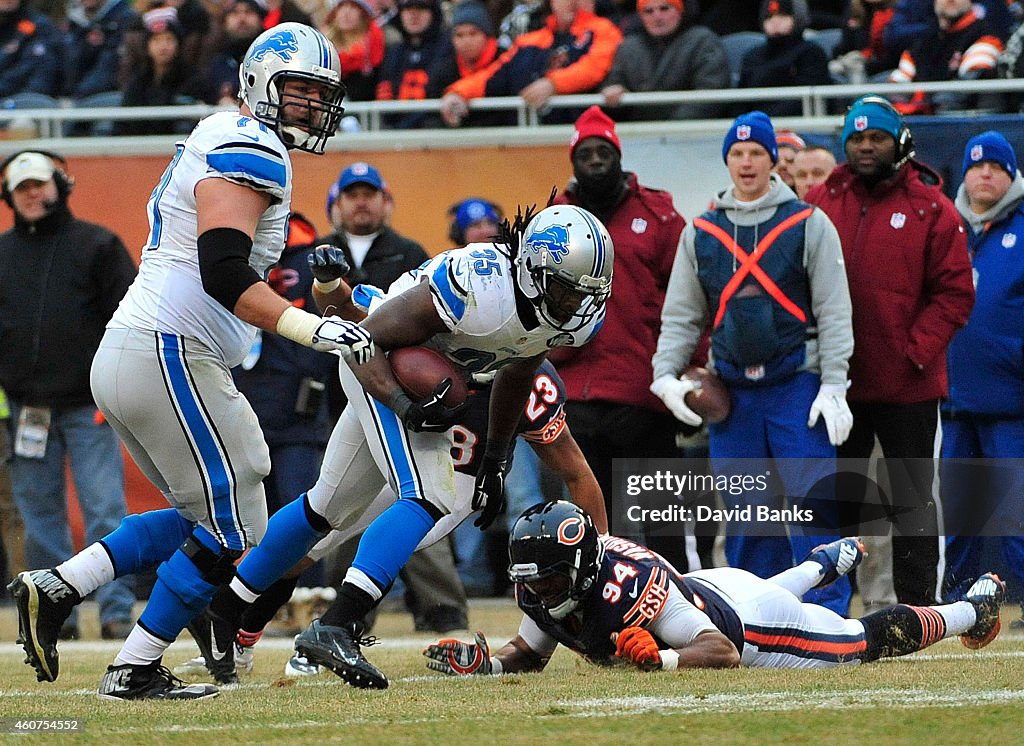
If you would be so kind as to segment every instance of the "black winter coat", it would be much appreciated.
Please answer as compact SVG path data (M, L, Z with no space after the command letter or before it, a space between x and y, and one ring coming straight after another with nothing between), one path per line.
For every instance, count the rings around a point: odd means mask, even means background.
M104 227L74 218L66 208L60 206L54 213L33 224L20 223L0 236L0 384L18 404L60 407L84 406L93 403L89 380L91 364L106 325L137 273L134 261L119 238Z

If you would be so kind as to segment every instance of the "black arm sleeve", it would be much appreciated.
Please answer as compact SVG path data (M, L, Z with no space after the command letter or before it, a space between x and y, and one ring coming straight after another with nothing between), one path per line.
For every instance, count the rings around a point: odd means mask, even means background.
M200 274L204 291L232 313L239 297L252 285L263 280L248 263L253 241L244 233L234 228L215 228L206 231L198 237L197 244Z

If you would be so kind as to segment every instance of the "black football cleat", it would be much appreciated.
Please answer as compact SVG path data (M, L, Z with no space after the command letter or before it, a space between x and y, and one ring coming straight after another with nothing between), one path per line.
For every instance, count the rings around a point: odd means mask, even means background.
M376 637L359 639L363 629L361 623L355 622L343 627L324 625L317 619L295 639L295 650L310 663L328 668L350 685L359 688L385 689L389 686L386 676L363 656L360 647L376 644Z
M109 665L97 692L100 698L115 701L141 700L146 699L184 700L206 699L217 696L219 692L218 687L208 684L195 684L187 685L175 676L158 660L146 665Z
M191 620L186 627L195 640L202 654L206 668L218 684L226 686L236 686L239 682L234 658L236 631L230 624L204 611Z
M26 655L26 662L35 669L39 681L55 681L59 672L59 656L57 645L63 627L73 609L82 599L78 592L51 569L21 572L8 586L15 600L19 624L19 634L17 642L22 645Z
M969 630L961 634L960 639L963 645L970 649L979 649L985 647L996 638L1000 630L1000 609L1006 594L1006 584L994 573L985 573L979 577L966 593L965 599L976 608L976 624Z

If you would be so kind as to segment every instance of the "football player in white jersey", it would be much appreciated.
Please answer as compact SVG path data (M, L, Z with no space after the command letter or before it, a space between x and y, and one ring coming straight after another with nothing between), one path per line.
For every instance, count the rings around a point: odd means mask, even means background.
M333 606L297 638L296 649L312 662L329 668L354 687L386 688L388 679L361 654L362 618L377 604L417 545L440 520L456 510L451 428L461 413L440 401L451 382L443 382L429 399L413 403L396 383L385 355L376 355L365 366L340 365L340 378L349 402L329 441L319 479L303 500L284 507L271 518L265 539L243 561L229 587L218 592L210 608L218 650L229 648L244 610L331 529L344 530L355 523L387 482L399 498L368 526ZM361 300L371 311L361 327L370 332L378 350L424 344L442 352L467 375L497 371L492 388L486 447L476 477L471 508L481 511L475 525L485 529L501 511L507 454L539 365L553 346L582 346L599 331L612 284L613 246L605 228L591 213L574 206L551 206L532 217L520 215L498 243L479 243L442 253L394 283L385 296ZM333 290L329 285L314 285L322 292Z
M954 634L971 650L986 646L999 634L999 608L1005 597L1005 584L993 573L982 574L959 602L926 607L897 604L858 619L846 619L825 607L800 601L810 589L825 586L852 570L863 557L863 545L855 538L843 538L817 548L800 564L766 580L735 567L702 570L680 575L667 561L645 547L615 536L599 536L591 517L579 506L563 501L535 505L518 518L509 537L509 578L516 583L516 600L524 615L518 635L493 655L482 632L471 643L448 638L426 647L427 668L450 675L495 674L542 670L560 643L597 665L627 662L647 671L686 668L760 667L767 668L818 668L857 664L913 653Z
M183 687L160 663L164 650L232 575L236 558L260 540L268 522L262 480L270 470L269 452L252 409L233 384L229 369L242 361L260 328L319 350L337 352L356 363L373 356L370 335L351 322L309 314L287 303L263 279L282 251L291 197L291 147L320 154L340 122L344 92L337 50L320 32L303 24L285 23L264 32L251 45L240 67L240 108L203 119L178 149L148 201L150 229L138 275L107 328L92 368L92 388L97 404L148 478L162 491L172 508L127 517L116 531L56 568L22 573L12 585L19 611L20 639L40 681L58 677L57 632L71 608L94 589L113 578L159 566L149 603L100 683L99 696L109 699L198 699L216 695L217 687L202 684Z

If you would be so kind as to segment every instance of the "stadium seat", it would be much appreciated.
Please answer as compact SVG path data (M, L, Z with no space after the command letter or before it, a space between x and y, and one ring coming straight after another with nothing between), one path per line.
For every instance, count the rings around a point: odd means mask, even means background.
M723 36L722 41L726 51L732 78L732 87L737 87L739 80L742 60L747 51L765 42L764 33L752 31L740 31Z
M835 28L817 30L813 29L805 29L803 33L804 39L815 43L822 48L825 53L827 59L832 59L834 55L834 49L838 45L842 38L842 29Z

